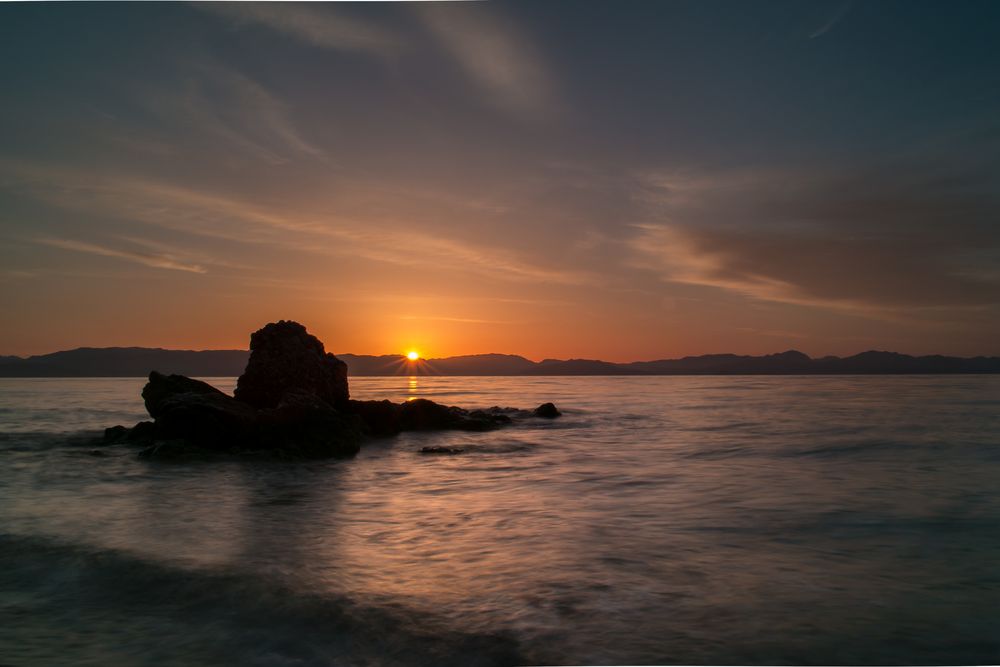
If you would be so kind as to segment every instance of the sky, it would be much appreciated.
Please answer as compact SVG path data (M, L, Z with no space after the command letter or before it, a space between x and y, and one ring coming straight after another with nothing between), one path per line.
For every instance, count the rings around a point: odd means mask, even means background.
M538 359L578 357L625 361L721 352L759 354L795 349L817 356L881 349L915 354L1000 355L1000 2L851 1L499 2L463 3L0 3L0 354L30 355L83 346L142 346L190 349L247 348L250 332L278 318L300 320L335 353L379 354L418 350L426 357L498 352Z

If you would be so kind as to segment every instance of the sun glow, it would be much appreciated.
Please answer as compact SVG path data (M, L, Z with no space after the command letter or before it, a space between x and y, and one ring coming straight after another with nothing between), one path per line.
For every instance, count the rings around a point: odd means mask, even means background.
M420 357L419 353L416 351L409 351L406 355L407 359L410 361L417 361Z

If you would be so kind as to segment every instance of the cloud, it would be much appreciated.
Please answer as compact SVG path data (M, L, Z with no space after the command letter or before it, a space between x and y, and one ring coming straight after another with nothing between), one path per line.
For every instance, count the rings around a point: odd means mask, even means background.
M173 86L160 84L157 88L147 90L141 102L166 126L180 129L183 133L177 141L189 141L192 134L199 138L198 146L205 145L204 138L210 138L208 144L217 150L219 139L223 146L255 157L271 164L282 164L297 156L325 159L325 151L305 138L294 123L290 107L259 83L235 69L209 60L189 64L182 77Z
M500 320L438 316L401 315L397 318L401 320L411 321L415 320L422 321L442 321L456 323L481 324L521 324L519 322L508 320Z
M470 81L486 95L490 103L517 115L534 118L552 113L557 106L554 83L543 65L541 57L532 43L514 23L485 3L428 3L417 3L413 10L420 23L454 61ZM251 2L194 3L195 7L228 19L238 25L254 25L263 26L315 47L363 54L394 62L398 55L414 47L413 35L408 40L398 31L333 10L321 3L311 4Z
M402 41L393 33L371 23L331 10L328 4L320 3L312 4L253 2L196 2L191 6L230 19L238 25L249 24L261 25L318 47L361 53L382 57L394 56L402 47Z
M853 3L852 0L848 0L841 4L825 23L809 35L809 39L815 39L825 34L835 27L847 14L851 8Z
M202 274L208 272L202 266L184 261L168 254L120 249L77 240L41 237L32 240L37 243L67 250L121 259L154 268L168 269Z
M492 103L518 115L532 117L549 114L556 109L555 85L542 63L541 57L533 45L512 23L496 13L494 8L478 3L422 3L415 8L424 24L454 58L465 73L488 97Z
M946 174L894 167L888 169L874 168L847 174L831 171L650 175L641 194L649 221L634 224L630 243L634 265L656 271L667 281L720 288L759 300L886 314L936 309L991 309L1000 305L1000 236L993 221L1000 217L1000 200L986 183L987 174L957 180Z
M347 217L325 212L308 213L289 210L275 210L249 201L172 185L135 180L124 176L90 174L65 170L48 170L43 167L29 168L7 164L7 172L18 175L20 192L29 193L49 204L143 223L183 233L245 244L255 244L301 252L353 257L426 270L454 270L504 281L566 284L590 284L595 277L586 272L533 264L502 248L481 245L464 240L417 232L408 223Z

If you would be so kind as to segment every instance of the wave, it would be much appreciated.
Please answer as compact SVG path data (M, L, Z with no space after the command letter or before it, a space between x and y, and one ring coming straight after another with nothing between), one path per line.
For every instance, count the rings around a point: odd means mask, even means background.
M864 454L891 451L910 451L914 450L935 451L950 448L946 443L922 443L883 439L870 439L858 441L839 442L778 452L779 455L789 457L836 457L846 455Z
M510 665L530 663L513 638L504 634L467 633L443 627L438 621L397 606L386 608L360 605L344 597L298 592L250 573L189 570L144 560L122 552L65 544L38 537L0 534L0 589L6 592L0 611L0 657L12 664L136 664L331 665Z

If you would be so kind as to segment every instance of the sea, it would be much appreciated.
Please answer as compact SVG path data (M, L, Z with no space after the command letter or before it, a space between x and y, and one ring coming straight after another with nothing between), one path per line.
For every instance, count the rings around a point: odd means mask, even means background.
M700 377L431 377L351 378L352 397L404 400L418 396L468 408L556 403L564 415L556 420L527 419L493 433L421 432L367 442L354 459L290 463L247 461L172 463L143 461L128 445L97 446L93 440L105 427L142 420L141 379L0 379L0 665L244 665L248 666L610 664L1000 664L1000 376L704 376ZM460 455L426 455L420 448L435 445L462 448ZM205 378L229 392L235 378Z

